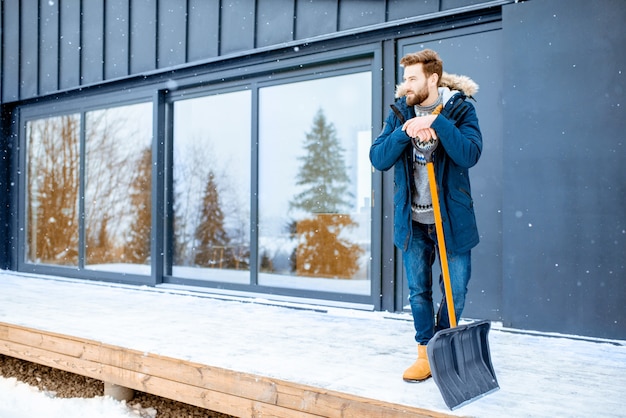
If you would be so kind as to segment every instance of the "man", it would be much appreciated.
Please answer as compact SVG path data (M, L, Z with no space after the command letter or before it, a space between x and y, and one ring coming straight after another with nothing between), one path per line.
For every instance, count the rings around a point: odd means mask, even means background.
M455 312L458 319L464 308L466 292L471 273L471 250L479 241L468 174L468 169L476 164L482 152L482 138L474 106L466 98L476 94L478 87L470 78L443 73L443 64L436 51L425 50L405 55L399 63L404 69L403 82L396 90L396 101L386 119L381 133L370 147L370 160L376 169L384 171L394 167L395 196L394 243L401 250L409 287L409 298L415 329L415 339L418 345L417 361L404 372L403 379L410 382L424 380L431 376L426 347L428 342L438 330L450 327L444 296L435 319L432 295L432 271L437 243L433 209L426 168L425 152L434 147L432 154L439 196ZM438 283L443 288L441 276Z

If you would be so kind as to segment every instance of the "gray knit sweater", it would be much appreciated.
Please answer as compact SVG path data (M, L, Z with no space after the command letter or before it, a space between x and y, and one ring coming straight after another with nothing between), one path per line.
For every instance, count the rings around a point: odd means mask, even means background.
M425 156L414 147L413 162L414 186L412 204L412 217L414 221L424 224L434 224L434 213L430 191ZM416 116L423 116L431 114L438 105L442 103L443 98L441 92L437 101L432 105L424 107L416 105L415 110ZM436 144L436 143L427 143L420 147L423 150Z

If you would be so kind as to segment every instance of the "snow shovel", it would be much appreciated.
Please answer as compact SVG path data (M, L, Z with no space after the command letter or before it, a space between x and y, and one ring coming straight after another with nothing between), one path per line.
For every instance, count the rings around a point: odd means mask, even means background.
M488 342L488 333L490 329L490 321L480 321L460 326L457 323L450 280L441 214L432 154L438 141L433 148L424 153L427 163L427 169L435 219L436 232L448 314L451 328L438 331L429 342L427 346L427 351L432 377L438 387L447 406L453 410L499 389L498 384L492 364Z

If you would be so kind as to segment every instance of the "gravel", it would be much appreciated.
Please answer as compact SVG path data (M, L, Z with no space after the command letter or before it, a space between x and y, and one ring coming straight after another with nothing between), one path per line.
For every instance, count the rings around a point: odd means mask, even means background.
M14 377L18 380L48 393L54 393L57 398L90 398L104 395L104 383L98 380L7 356L0 354L0 376L7 378ZM232 416L164 398L141 392L135 390L135 397L126 404L137 411L143 411L142 415L147 417L162 418L234 418Z

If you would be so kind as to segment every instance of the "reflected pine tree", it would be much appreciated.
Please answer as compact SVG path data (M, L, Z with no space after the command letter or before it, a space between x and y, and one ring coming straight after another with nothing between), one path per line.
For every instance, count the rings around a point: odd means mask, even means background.
M214 155L209 138L198 138L174 149L173 206L174 212L172 229L174 236L173 247L174 253L173 264L177 266L221 268L238 270L249 268L249 241L246 233L249 227L249 217L243 208L242 202L238 201L232 181L227 172L218 170L220 159Z
M227 268L228 260L232 259L228 245L229 241L228 236L224 228L224 214L220 206L220 200L214 173L210 171L208 177L204 190L199 223L195 231L196 248L195 263L197 266Z
M305 155L298 159L302 162L295 183L304 190L296 195L290 203L290 208L300 210L309 214L306 218L297 220L295 226L290 226L290 230L295 232L298 242L292 260L296 267L296 275L317 277L351 278L358 270L358 259L363 251L358 245L351 242L341 233L358 225L348 214L342 213L349 209L352 195L349 190L350 181L344 159L344 150L341 146L333 123L328 122L321 108L314 117L311 130L306 136L304 143Z

